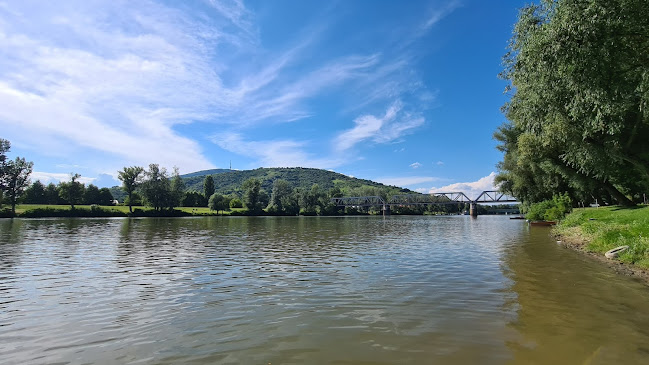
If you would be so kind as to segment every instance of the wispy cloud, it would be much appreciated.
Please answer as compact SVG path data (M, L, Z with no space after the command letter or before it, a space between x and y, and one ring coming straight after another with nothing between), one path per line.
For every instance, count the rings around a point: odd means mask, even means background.
M428 17L425 21L421 26L421 31L427 31L431 28L441 20L456 9L461 6L461 1L454 0L441 7L442 8L433 9L430 13Z
M415 162L409 165L409 166L414 169L417 169L423 166L422 164L418 162Z
M335 142L335 149L340 152L350 149L360 142L370 140L376 143L384 143L391 142L408 133L413 129L422 125L425 121L423 117L401 112L402 108L402 103L396 100L387 110L383 116L379 117L371 115L364 115L359 117L354 120L354 127L339 134Z
M336 167L350 161L339 157L363 141L380 144L398 141L425 123L421 110L436 97L424 85L414 69L412 53L380 46L365 52L351 52L315 57L318 35L327 28L315 26L272 48L263 44L257 16L240 0L205 0L199 12L184 5L166 2L74 1L62 2L7 2L0 6L0 103L0 126L15 143L61 157L61 167L80 163L102 173L112 173L123 166L156 162L169 166L178 166L185 172L215 167L201 144L201 138L219 128L226 133L211 140L224 149L248 157L265 166L291 166ZM335 134L330 152L316 154L309 143L292 138L278 138L256 141L245 133L255 128L267 128L274 123L296 122L316 116L318 112L311 103L319 96L342 95L341 113L352 126ZM418 30L416 21L409 33L425 32L459 5L454 1L443 8L433 11ZM202 136L185 134L184 125L201 123ZM384 115L375 116L371 111L387 106Z

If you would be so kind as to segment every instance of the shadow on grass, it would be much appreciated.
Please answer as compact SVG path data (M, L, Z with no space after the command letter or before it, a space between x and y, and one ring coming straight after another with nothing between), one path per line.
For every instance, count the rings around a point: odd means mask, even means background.
M625 211L641 209L645 208L648 206L640 205L636 205L634 206L616 206L611 209L611 211Z

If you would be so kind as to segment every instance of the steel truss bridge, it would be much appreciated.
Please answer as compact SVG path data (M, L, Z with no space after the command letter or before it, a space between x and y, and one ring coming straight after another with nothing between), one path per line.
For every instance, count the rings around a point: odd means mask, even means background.
M394 195L386 200L379 196L343 197L330 199L332 203L338 206L351 207L361 207L378 206L382 207L384 215L389 214L391 206L431 205L466 203L470 204L470 214L477 217L477 204L482 203L499 203L518 202L517 199L504 193L497 191L483 191L477 198L471 199L462 192L457 192L422 194L412 194Z

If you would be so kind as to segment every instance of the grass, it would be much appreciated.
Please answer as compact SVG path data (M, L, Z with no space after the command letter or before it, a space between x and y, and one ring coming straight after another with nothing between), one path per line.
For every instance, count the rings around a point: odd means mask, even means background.
M222 215L220 214L228 215L232 213L237 213L244 212L245 208L234 208L230 211L218 211L220 212L213 211L206 207L178 207L174 209L194 215ZM19 215L28 211L40 209L65 210L69 210L72 208L68 205L51 205L29 204L16 205L16 213ZM125 214L129 212L129 206L100 206L101 210L116 212ZM133 206L133 210L138 209L145 212L154 210L152 208L143 206ZM75 209L80 210L91 210L91 205L75 205Z
M616 207L586 208L576 209L570 214L555 228L555 232L570 242L584 242L588 251L602 253L619 246L628 245L629 249L620 255L619 260L649 270L649 206L630 208Z

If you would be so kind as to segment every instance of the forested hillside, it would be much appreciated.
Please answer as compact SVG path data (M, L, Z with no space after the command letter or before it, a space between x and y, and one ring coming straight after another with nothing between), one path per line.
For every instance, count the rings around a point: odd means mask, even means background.
M363 193L363 189L373 188L386 189L392 194L411 192L410 190L381 184L373 181L355 178L331 171L312 168L259 168L254 170L228 170L224 172L220 169L218 173L209 173L213 170L208 170L203 174L196 173L183 175L187 191L193 191L202 192L204 179L209 174L213 176L216 192L223 194L239 194L242 190L242 185L248 178L256 178L261 180L261 188L269 193L272 189L272 185L275 180L282 179L288 181L293 188L299 188L310 189L314 183L326 191L335 187L339 188L346 195L355 195Z

